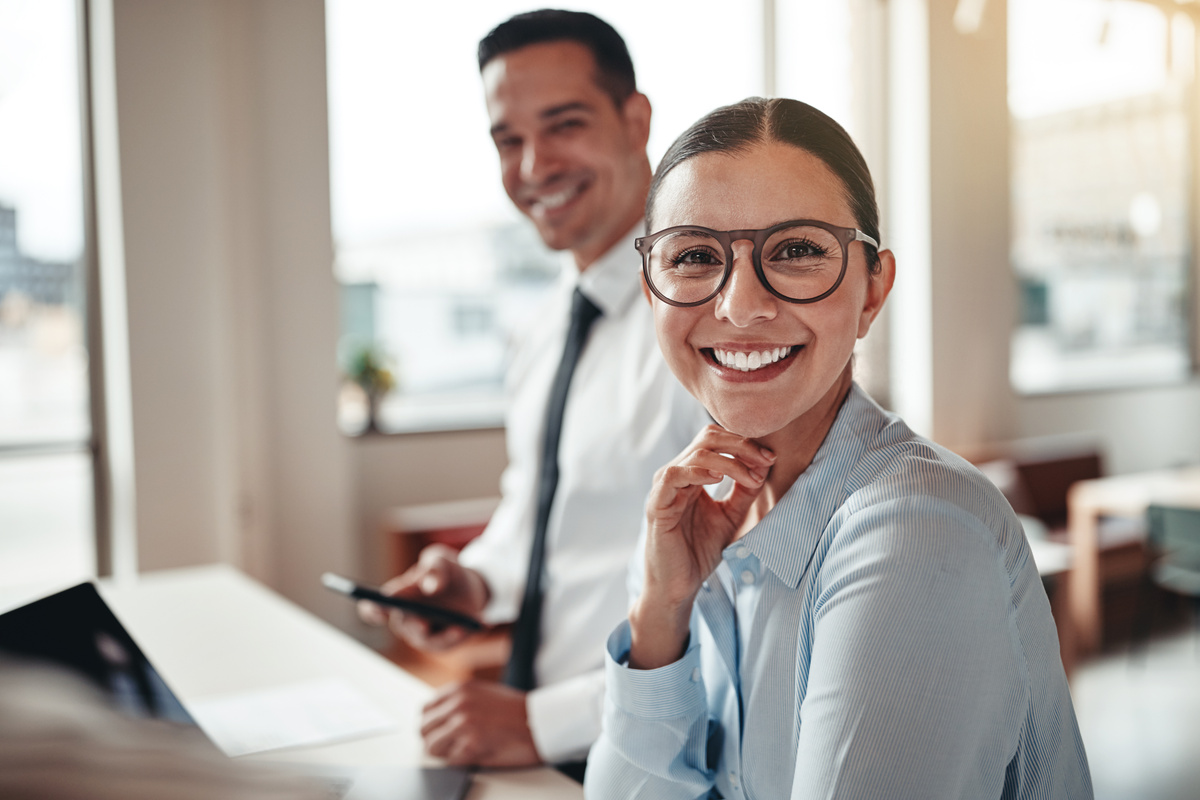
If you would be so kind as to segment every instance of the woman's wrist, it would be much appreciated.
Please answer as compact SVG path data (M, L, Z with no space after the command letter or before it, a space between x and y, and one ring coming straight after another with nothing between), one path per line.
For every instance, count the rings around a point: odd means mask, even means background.
M657 602L652 594L644 592L631 609L629 617L631 640L629 663L630 668L645 670L660 668L676 661L683 656L689 639L691 611L693 598L684 603Z

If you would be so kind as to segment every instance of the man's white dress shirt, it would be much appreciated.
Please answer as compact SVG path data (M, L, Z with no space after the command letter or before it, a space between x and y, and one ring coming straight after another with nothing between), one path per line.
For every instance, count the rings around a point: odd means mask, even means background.
M566 339L573 290L577 287L604 312L595 324L575 370L565 408L558 455L560 475L547 529L543 609L535 671L538 688L528 694L527 709L531 731L540 756L547 762L581 759L599 734L603 702L605 639L628 611L627 568L644 516L644 502L655 471L679 454L710 417L678 383L665 364L657 345L650 306L641 292L640 263L631 232L582 273L567 263L552 298L528 329L508 372L507 445L509 464L501 479L502 500L486 530L461 553L460 562L485 576L492 596L483 618L490 623L513 621L518 615L527 574L537 502L537 487L547 402Z

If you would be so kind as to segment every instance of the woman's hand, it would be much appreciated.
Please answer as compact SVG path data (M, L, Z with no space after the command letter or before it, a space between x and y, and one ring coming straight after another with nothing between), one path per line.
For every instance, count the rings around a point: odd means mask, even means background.
M647 534L644 588L630 615L632 638L630 665L641 670L667 665L681 657L686 642L692 604L701 585L719 564L722 552L733 540L764 485L776 455L751 440L729 432L715 425L706 426L681 455L657 472L647 503ZM727 476L736 484L727 499L714 500L703 487L721 482Z

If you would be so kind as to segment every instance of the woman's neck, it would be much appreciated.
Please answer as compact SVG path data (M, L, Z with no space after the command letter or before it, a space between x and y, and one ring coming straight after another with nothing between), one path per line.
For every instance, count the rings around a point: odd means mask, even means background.
M851 367L849 363L830 389L814 407L778 431L755 440L775 453L776 459L761 493L738 531L737 538L741 538L760 521L777 503L809 466L834 423L852 384Z

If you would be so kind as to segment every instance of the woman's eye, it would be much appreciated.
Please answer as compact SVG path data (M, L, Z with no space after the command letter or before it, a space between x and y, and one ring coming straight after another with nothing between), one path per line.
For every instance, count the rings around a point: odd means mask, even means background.
M795 242L785 245L780 251L780 257L787 259L803 259L807 258L822 257L826 255L824 249L811 243L803 242Z
M694 251L686 251L678 255L673 261L677 264L711 265L716 263L714 256L710 252L699 250Z

